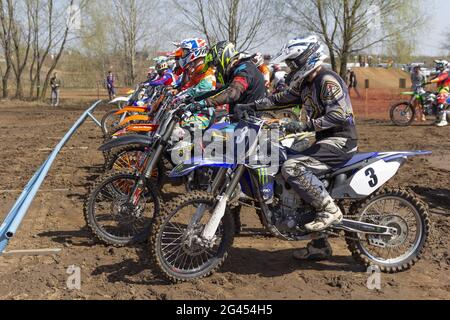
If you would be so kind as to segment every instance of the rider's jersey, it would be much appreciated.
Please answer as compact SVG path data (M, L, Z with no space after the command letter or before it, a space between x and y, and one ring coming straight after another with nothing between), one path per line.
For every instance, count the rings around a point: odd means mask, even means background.
M266 90L263 76L254 63L249 60L244 60L237 63L230 72L230 76L224 88L218 93L210 97L205 100L206 104L215 107L228 104L230 105L230 111L232 114L234 105L250 103L260 99L264 98L266 94Z
M172 72L173 71L169 69L164 71L163 75L159 76L157 79L146 83L150 86L152 86L154 87L163 85L166 86L172 85L174 82L174 76Z
M342 78L334 72L326 69L321 69L312 82L304 81L292 84L287 90L256 102L258 110L284 108L301 104L307 113L307 121L308 125L312 131L316 131L316 138L318 141L334 137L339 137L357 141L358 137L353 115L353 110L347 86Z

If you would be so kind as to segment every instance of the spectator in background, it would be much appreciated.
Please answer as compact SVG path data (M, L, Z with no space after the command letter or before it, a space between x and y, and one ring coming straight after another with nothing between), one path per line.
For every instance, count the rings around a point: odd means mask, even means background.
M348 78L348 82L349 94L351 93L351 89L353 88L359 98L361 98L361 96L358 89L358 83L356 75L354 71L355 70L349 69L347 72Z
M415 65L413 68L411 75L412 88L413 92L416 92L420 94L426 93L423 86L426 81L426 77L422 71L420 65ZM427 120L422 108L422 106L417 100L415 101L416 105L416 109L418 112L417 116L418 116L420 120L424 122L427 121Z
M426 77L422 71L420 65L416 65L413 69L411 74L412 90L415 92L422 93L425 91L423 87L423 84L427 81Z
M61 84L61 80L58 77L58 75L56 71L53 76L50 80L51 90L51 105L55 107L58 107L59 105L59 97Z
M113 100L116 97L115 92L115 77L112 73L112 71L109 71L105 81L107 90L108 90L109 100Z

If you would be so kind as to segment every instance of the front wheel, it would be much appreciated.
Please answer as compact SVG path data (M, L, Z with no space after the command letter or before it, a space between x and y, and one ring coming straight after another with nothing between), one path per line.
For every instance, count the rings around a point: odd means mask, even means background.
M416 112L415 108L414 107L411 103L407 102L403 102L395 104L391 107L390 112L390 117L393 123L398 126L410 126L413 122L415 118Z
M105 137L108 137L113 129L118 126L120 122L123 115L116 115L116 114L118 110L112 110L107 113L104 116L101 121L101 128L103 133Z
M129 203L133 191L139 177L131 172L124 171L119 173L115 172L104 176L98 184L94 186L85 204L84 213L85 219L88 227L99 240L106 244L116 246L125 246L142 242L147 240L151 224L155 216L159 215L161 203L158 193L159 187L148 181L145 189L140 198L139 203L135 206Z
M160 216L156 218L151 230L150 241L150 253L156 269L160 272L163 277L174 283L189 281L209 276L223 264L234 239L235 230L233 216L227 211L221 222L214 239L210 244L203 243L200 236L214 209L215 200L213 196L206 192L194 192L181 196L166 204ZM202 218L197 223L190 223L197 210L205 210Z
M351 213L354 219L364 222L385 226L397 229L397 235L393 236L366 235L348 232L346 235L348 247L355 259L362 264L366 266L374 265L379 267L381 272L392 273L404 271L409 269L422 257L430 233L431 227L427 206L413 193L409 191L401 189L384 189L371 197L366 201L353 209Z

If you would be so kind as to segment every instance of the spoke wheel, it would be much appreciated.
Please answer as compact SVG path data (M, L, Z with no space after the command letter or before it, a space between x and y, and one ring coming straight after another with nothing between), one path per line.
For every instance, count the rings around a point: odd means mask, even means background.
M158 215L160 208L160 200L157 193L157 187L150 183L146 187L145 191L140 197L139 203L135 206L129 203L134 187L138 180L137 176L128 172L108 174L93 189L85 205L85 219L88 226L98 239L104 243L117 246L123 246L139 242L143 242L147 239L150 227L153 220L154 216Z
M152 227L151 238L151 255L157 268L164 277L173 282L187 281L208 276L220 267L226 259L228 250L234 240L234 218L227 212L223 218L213 241L207 244L200 240L200 236L213 211L214 199L210 194L203 192L193 192L175 199L166 205L161 215L156 220ZM205 210L204 217L194 225L190 225L192 218L197 210Z
M349 240L347 242L350 250L355 258L366 265L374 264L380 267L382 271L389 272L397 272L406 270L412 267L420 258L424 250L429 234L431 226L426 206L412 193L405 190L393 190L387 189L378 193L363 204L355 209L354 216L359 216L359 221L385 226L396 229L396 236L389 236L367 235L362 234L348 233Z

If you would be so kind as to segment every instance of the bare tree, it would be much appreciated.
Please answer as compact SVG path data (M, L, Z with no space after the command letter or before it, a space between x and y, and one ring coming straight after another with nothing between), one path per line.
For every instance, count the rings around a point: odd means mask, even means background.
M86 4L86 0L79 1L78 6L74 6L74 0L69 0L64 7L62 5L62 10L59 15L61 19L59 19L57 23L54 19L47 27L53 29L48 31L49 35L48 41L51 42L49 46L51 48L52 56L51 62L43 83L42 89L38 98L45 99L51 77L57 66L65 50L69 40L69 36L73 30L71 30L73 19L79 13L78 10L82 10ZM52 36L53 32L52 30L58 30L61 32Z
M34 97L39 98L41 95L41 75L43 66L49 55L51 49L53 49L54 35L54 0L32 0L31 7L32 42L32 61L29 69L30 91L29 95L32 99Z
M19 13L15 17L14 15L11 31L12 47L14 54L12 60L12 68L15 76L16 84L16 89L15 98L22 99L23 97L22 75L27 65L31 46L31 0L26 0L23 8L19 7L17 3L15 3L16 9ZM19 11L21 8L23 12Z
M0 34L0 42L5 62L5 69L0 67L2 82L2 94L3 98L7 98L9 94L8 88L10 75L12 68L12 52L13 52L11 43L13 38L11 36L12 32L12 28L14 20L14 8L11 0L0 0L0 21L1 25Z
M330 0L286 0L283 7L279 7L279 13L290 25L316 34L320 36L328 48L333 69L340 72L341 76L345 76L350 55L384 42L400 33L420 26L421 19L419 15L409 21L404 21L397 19L397 13L411 5L411 1L399 0L344 0L340 1Z
M148 18L148 14L150 11L153 4L151 1L139 0L113 0L113 3L117 17L117 26L122 37L120 45L123 51L127 69L128 71L128 79L127 83L130 84L134 83L136 79L136 59L138 47L144 41L147 36L147 30L146 29L147 25L145 22Z
M191 1L183 0L173 0L175 6L181 13L184 19L184 23L194 31L198 32L204 36L210 44L220 40L227 40L235 44L239 49L244 50L251 49L260 45L269 39L272 35L269 26L270 11L276 1L270 0L217 0L213 1L203 0L195 0Z

